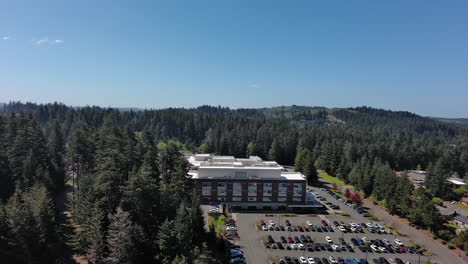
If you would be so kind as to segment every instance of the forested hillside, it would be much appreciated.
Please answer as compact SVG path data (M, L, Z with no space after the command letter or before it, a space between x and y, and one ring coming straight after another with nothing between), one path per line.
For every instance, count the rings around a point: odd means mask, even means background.
M95 107L72 108L61 104L38 105L34 104L10 103L2 108L0 118L0 255L11 262L22 263L50 262L68 250L95 263L216 263L209 233L204 232L197 200L191 192L191 183L187 176L187 164L179 154L181 149L238 156L256 155L285 164L294 165L310 177L317 167L352 184L364 193L388 204L391 211L407 217L415 224L434 230L440 229L441 223L431 203L431 197L450 197L458 194L444 188L444 180L454 173L468 178L468 135L467 130L405 112L393 112L365 107L342 109L311 108L294 106L263 109L238 109L204 106L193 109L169 109L132 111ZM66 168L77 171L77 189L69 206L72 216L73 231L69 235L57 223L53 200L63 187ZM396 178L393 170L417 169L428 169L428 189L415 192L406 177Z

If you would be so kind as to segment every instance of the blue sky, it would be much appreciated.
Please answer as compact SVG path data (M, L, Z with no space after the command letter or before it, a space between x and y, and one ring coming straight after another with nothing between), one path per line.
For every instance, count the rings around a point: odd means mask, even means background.
M30 1L0 1L0 101L62 102L71 105L92 105L126 107L189 107L207 104L234 107L259 107L296 104L313 106L342 107L366 105L386 109L405 110L424 115L451 117L468 117L468 2L460 0L446 1L252 1L230 0L200 1L63 1Z

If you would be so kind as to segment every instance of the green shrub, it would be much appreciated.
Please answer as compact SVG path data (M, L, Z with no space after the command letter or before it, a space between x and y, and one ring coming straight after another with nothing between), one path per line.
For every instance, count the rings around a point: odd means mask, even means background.
M433 200L432 201L436 204L441 206L443 204L443 200L441 198L435 197L431 199Z
M451 244L449 244L448 247L450 249L455 249L455 246Z
M455 237L455 235L451 232L448 230L440 230L437 232L437 236L443 240L445 241L449 241Z

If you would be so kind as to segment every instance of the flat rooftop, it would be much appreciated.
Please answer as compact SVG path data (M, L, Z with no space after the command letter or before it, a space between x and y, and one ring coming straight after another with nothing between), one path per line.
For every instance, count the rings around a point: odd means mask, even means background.
M200 167L209 168L207 167L216 168L221 168L225 169L230 168L242 168L257 169L266 168L270 169L275 168L283 170L285 169L275 161L263 161L260 157L256 156L249 156L249 158L236 158L233 156L217 156L217 155L202 153L204 154L195 154L187 157L188 162L195 168L202 168Z
M193 179L233 179L231 180L239 179L260 180L305 180L305 176L299 172L295 173L287 172L282 172L279 178L277 177L257 177L255 176L251 177L239 178L226 176L206 177L199 177L199 175L198 171L189 171L188 173L191 177Z

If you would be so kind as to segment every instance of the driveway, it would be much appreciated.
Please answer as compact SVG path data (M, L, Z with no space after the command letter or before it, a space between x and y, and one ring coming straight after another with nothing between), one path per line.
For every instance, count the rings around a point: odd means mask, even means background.
M468 217L468 210L455 205L450 203L451 202L444 202L443 204L444 206L453 210L459 214L464 216L467 217Z

